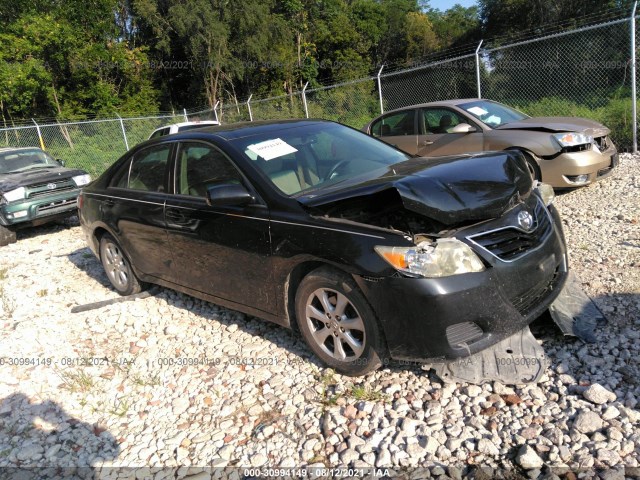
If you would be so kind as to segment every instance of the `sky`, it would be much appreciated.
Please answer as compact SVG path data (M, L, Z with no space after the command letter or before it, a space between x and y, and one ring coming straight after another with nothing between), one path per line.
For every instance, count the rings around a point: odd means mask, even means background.
M433 8L440 9L438 10L444 11L451 7L457 3L465 7L470 7L478 4L476 0L430 0L429 5Z

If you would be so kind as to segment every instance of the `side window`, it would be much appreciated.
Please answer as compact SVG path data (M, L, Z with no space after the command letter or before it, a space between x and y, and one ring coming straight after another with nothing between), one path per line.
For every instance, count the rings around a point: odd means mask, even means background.
M241 183L242 176L226 155L215 147L196 142L186 142L181 144L179 156L176 193L187 195L205 197L208 187L221 183Z
M139 152L128 162L123 165L121 171L116 173L110 185L117 188L125 188L143 191L163 192L164 190L166 169L172 144L165 144L145 149Z
M437 134L450 133L452 128L461 123L465 123L465 120L455 112L449 109L437 108L430 109L422 109L422 116L423 126L425 134Z
M407 110L389 115L382 118L373 124L371 130L372 135L376 137L411 135L415 135L415 110Z
M163 128L156 131L151 135L150 139L157 138L163 136L167 134L168 130L167 128Z

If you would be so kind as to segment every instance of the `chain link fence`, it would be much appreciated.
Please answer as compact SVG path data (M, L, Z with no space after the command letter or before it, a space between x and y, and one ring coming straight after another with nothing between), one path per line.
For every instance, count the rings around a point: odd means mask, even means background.
M474 54L469 54L413 67L408 69L381 75L384 110L390 110L410 105L456 98L477 97L476 63Z
M632 82L635 67L630 46L639 39L632 34L632 18L626 18L504 45L490 42L454 52L441 53L440 58L397 71L380 71L377 76L295 92L290 95L259 99L221 100L214 108L145 117L67 122L56 122L0 128L0 146L41 146L70 166L83 168L96 177L130 148L144 140L158 127L187 120L217 120L222 123L308 117L334 120L359 129L383 111L420 103L456 98L484 97L505 103L533 116L576 116L590 118L608 126L620 150L628 150L634 147L636 122L633 117Z

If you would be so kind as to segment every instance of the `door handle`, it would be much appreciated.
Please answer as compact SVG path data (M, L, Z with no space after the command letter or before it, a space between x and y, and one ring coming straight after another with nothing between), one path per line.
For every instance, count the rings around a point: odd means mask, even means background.
M186 218L184 214L180 210L176 209L167 209L165 212L165 216L169 219L175 221L184 221Z
M433 141L425 140L421 142L421 146L425 146L432 145L434 142Z

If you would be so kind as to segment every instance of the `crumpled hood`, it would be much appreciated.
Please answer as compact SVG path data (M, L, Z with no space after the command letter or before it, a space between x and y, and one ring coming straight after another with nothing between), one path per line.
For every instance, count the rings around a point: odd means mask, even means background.
M58 181L87 173L79 169L73 169L62 167L55 167L53 168L46 168L29 170L22 172L10 174L0 174L0 192L6 192L24 186Z
M358 182L341 183L331 188L321 189L296 198L306 207L317 207L340 201L374 194L390 189L396 189L406 209L425 216L445 225L452 225L495 218L500 216L530 194L533 182L523 158L519 153L507 152L490 152L474 155L433 158L417 158L391 166L382 176Z
M599 123L589 119L574 117L534 117L506 124L496 128L496 130L511 130L515 129L530 130L535 130L553 132L583 132L589 135L596 137L607 135L611 132L608 128Z

